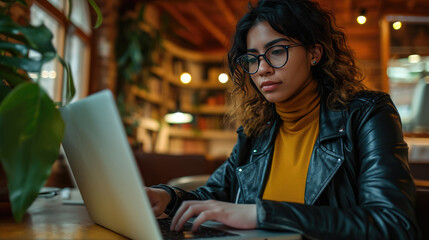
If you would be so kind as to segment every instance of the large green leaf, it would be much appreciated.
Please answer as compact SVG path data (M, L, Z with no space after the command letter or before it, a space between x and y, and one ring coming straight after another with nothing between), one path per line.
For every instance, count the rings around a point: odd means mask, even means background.
M58 156L60 145L64 132L64 123L58 110L54 107L54 103L40 87L39 85L32 83L23 83L11 91L2 102L0 106L0 128L2 133L0 135L0 159L6 172L9 192L9 197L11 201L13 214L16 221L20 222L26 210L32 203L43 186L51 171L51 168Z
M9 16L5 15L0 15L0 32L6 36L17 40L25 44L26 46L39 52L42 54L56 52L54 47L52 44L53 35L49 29L45 26L43 24L39 26L31 26L33 25L22 26L14 22Z
M29 50L28 47L22 44L18 44L0 40L0 49L1 49L8 52L12 54L12 56L23 56L27 54Z
M14 22L9 16L0 14L0 33L10 39L16 40L13 42L0 41L0 49L8 53L0 57L0 67L2 70L7 69L7 73L3 74L0 74L0 80L5 80L13 87L24 82L21 80L30 80L19 76L24 76L20 71L31 72L40 72L43 64L53 59L57 56L56 51L52 43L53 36L49 29L43 25L36 27L30 25L28 26L21 26ZM38 53L33 55L30 57L28 53L30 49Z
M27 72L40 72L43 63L42 61L26 58L13 57L5 56L0 56L0 66L11 67L15 67L19 69L21 69Z
M0 102L8 95L11 90L11 88L10 87L5 85L3 82L0 82Z
M22 83L30 81L29 80L29 78L26 73L24 73L16 71L16 69L12 67L2 66L0 63L0 80L5 79L7 79L7 83L11 86L16 86Z

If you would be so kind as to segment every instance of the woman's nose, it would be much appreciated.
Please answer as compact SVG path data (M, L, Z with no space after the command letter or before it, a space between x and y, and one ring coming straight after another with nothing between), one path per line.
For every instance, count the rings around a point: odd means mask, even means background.
M266 59L261 56L260 63L258 71L258 74L262 75L268 73L272 73L273 67L269 64L268 63Z

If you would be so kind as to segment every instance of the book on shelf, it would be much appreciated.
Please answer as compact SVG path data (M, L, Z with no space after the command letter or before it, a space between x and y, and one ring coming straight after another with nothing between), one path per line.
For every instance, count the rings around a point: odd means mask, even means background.
M156 76L152 76L148 79L147 84L147 88L150 95L155 95L159 96L162 95L162 80L155 77Z
M189 154L207 154L208 150L208 146L207 141L190 139L184 139L183 142L183 149L184 153Z
M140 116L142 117L146 117L154 119L159 119L160 117L160 111L159 107L146 101L141 101L139 104L139 110L137 111Z
M230 138L232 139L220 139L210 140L208 143L208 149L207 154L212 157L215 158L219 157L220 158L226 158L231 154L233 147L236 143L236 139L234 138Z
M205 101L207 105L212 106L216 106L225 105L225 96L224 92L218 92L218 93L208 96Z
M180 93L180 101L181 105L189 106L193 105L193 100L194 102L193 95L193 91L192 91L189 89L182 89Z
M206 130L207 128L207 118L202 116L200 116L196 119L197 121L197 128L200 130Z
M207 142L208 141L195 140L191 139L175 138L171 138L169 142L169 153L174 154L207 154L208 148L209 148Z
M169 140L169 144L168 151L170 154L182 154L184 153L183 148L183 139L177 138L173 138Z
M208 71L208 78L212 80L213 81L218 81L218 78L220 74L225 72L223 68L221 67L211 67Z
M197 126L198 130L209 130L207 129L214 130L225 130L223 116L218 115L216 116L209 116L201 115L196 118Z

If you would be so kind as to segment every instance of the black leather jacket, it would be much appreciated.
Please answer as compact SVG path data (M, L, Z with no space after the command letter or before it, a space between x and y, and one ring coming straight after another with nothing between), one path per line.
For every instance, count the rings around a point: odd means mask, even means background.
M305 204L270 201L261 199L269 173L274 144L280 121L279 116L259 137L249 138L244 135L241 128L238 129L238 141L227 161L213 173L205 186L191 192L186 192L176 188L169 188L172 199L166 212L173 215L183 200L200 199L215 199L229 202L253 204L257 205L258 227L263 229L290 230L298 232L309 238L330 239L418 239L419 233L414 212L415 188L407 162L408 147L403 138L400 120L396 108L387 94L376 92L363 92L350 102L346 109L331 112L323 103L320 109L320 131L314 147L307 175L305 194ZM278 191L293 191L293 189L278 189ZM161 187L168 190L166 186Z

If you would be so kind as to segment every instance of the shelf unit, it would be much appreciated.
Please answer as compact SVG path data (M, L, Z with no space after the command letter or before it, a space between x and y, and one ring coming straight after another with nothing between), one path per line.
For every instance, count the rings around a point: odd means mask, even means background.
M149 152L188 154L204 154L210 158L223 157L229 155L236 140L235 125L231 126L224 123L226 93L229 83L223 84L217 80L218 74L222 72L222 58L215 58L211 56L204 57L195 53L190 53L186 50L180 49L167 42L165 51L158 56L159 65L151 69L152 77L148 79L146 88L140 88L136 86L129 86L127 99L136 109L131 119L127 120L129 124L137 122L138 126L135 134L136 140L143 143L143 150ZM183 112L191 113L194 117L194 121L188 124L170 125L163 121L163 117L166 113L175 111L178 107ZM192 74L192 81L188 84L181 83L178 76L185 70Z

